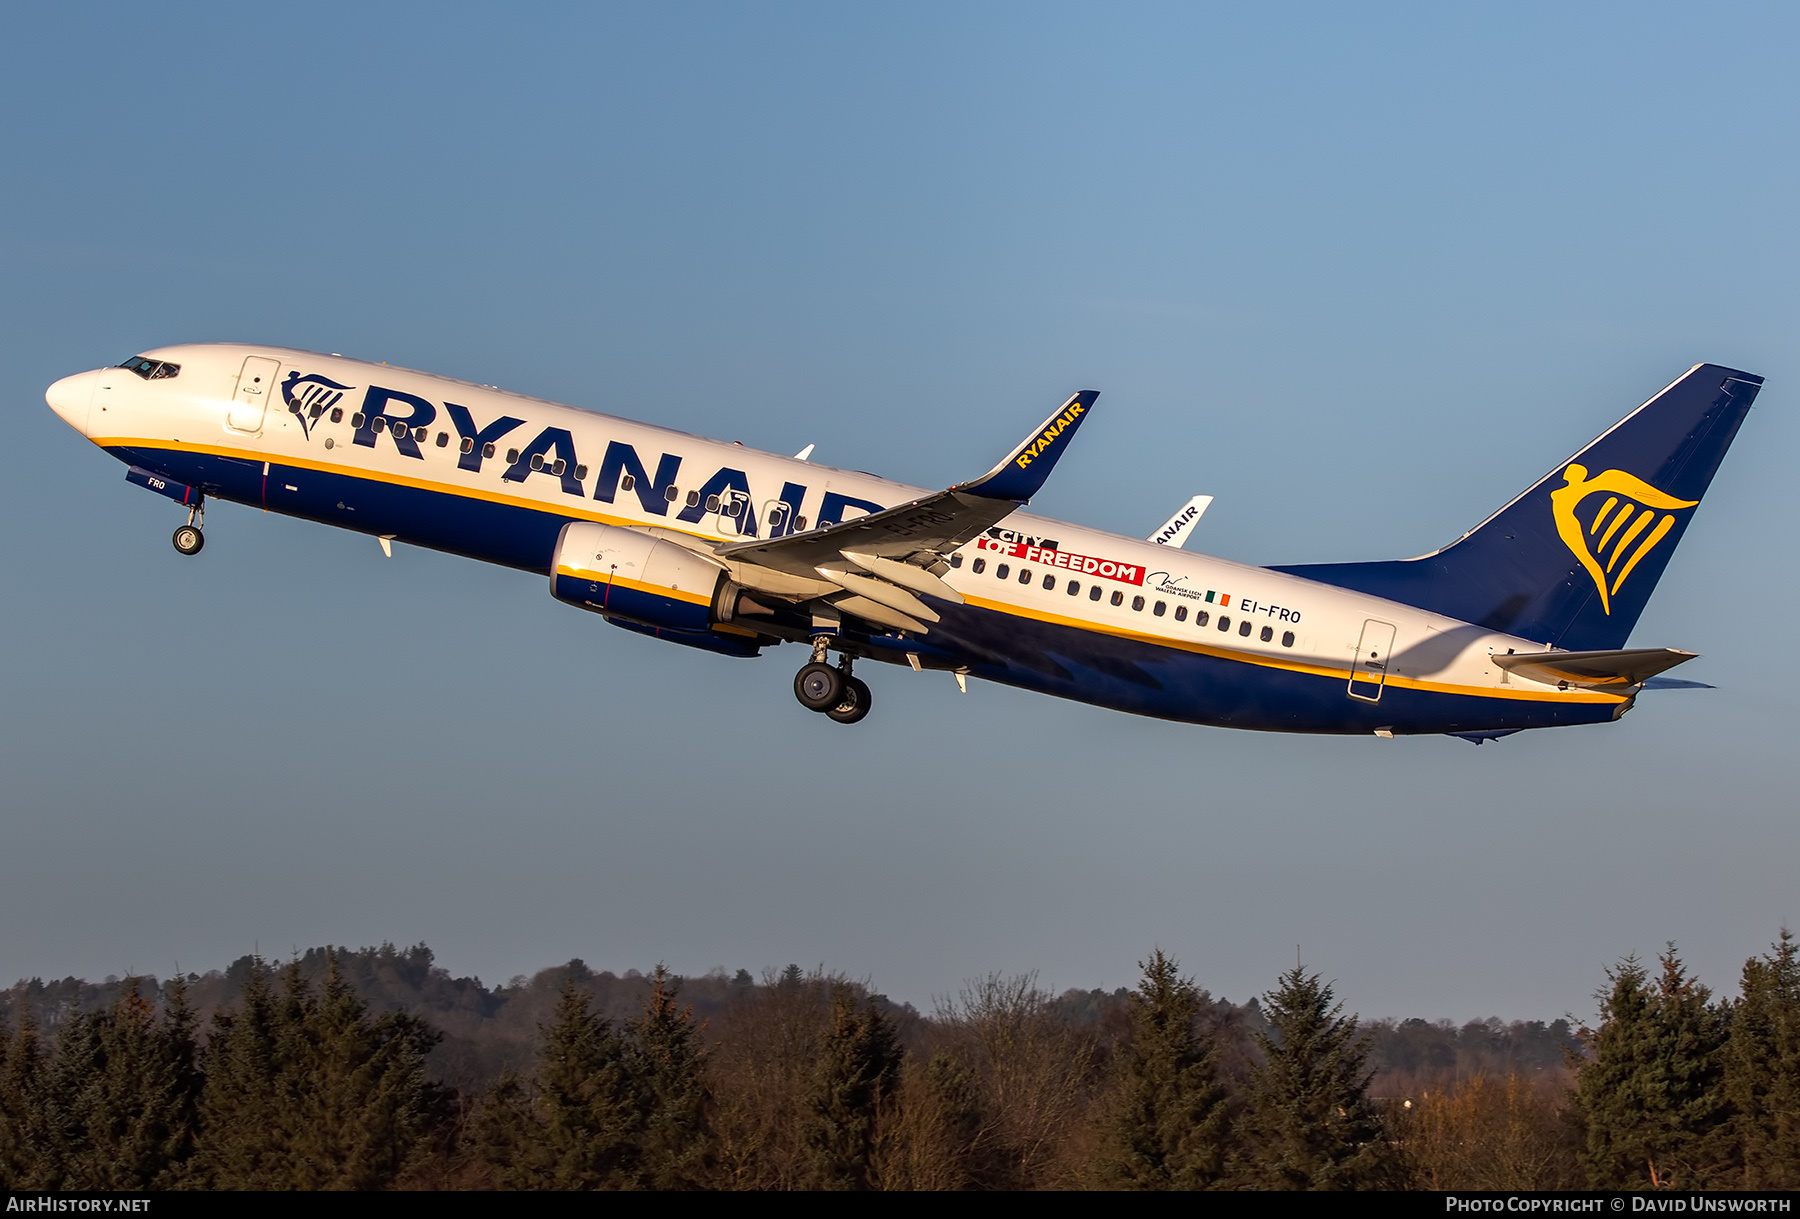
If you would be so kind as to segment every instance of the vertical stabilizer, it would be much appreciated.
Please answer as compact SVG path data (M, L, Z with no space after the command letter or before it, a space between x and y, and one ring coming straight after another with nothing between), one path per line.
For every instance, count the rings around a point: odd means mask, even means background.
M1421 558L1386 562L1282 566L1274 569L1401 602L1576 652L1623 647L1763 383L1761 377L1711 364L1698 365L1458 541Z

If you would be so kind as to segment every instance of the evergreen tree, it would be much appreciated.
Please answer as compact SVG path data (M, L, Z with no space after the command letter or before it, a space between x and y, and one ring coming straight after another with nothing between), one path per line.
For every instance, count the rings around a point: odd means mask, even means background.
M251 958L249 972L235 1012L215 1012L212 1022L212 1033L203 1061L205 1081L200 1100L201 1146L189 1166L188 1182L200 1188L231 1189L282 1188L283 1181L274 1163L282 1152L279 1090L281 1081L276 1008L267 967L259 957Z
M709 1124L710 1094L704 1078L706 1051L690 1008L676 1006L677 986L659 963L642 1013L626 1030L632 1053L633 1087L642 1115L638 1169L641 1186L661 1190L701 1187L709 1167L712 1135Z
M1585 1168L1594 1187L1696 1189L1720 1183L1730 1170L1729 1109L1723 1086L1724 1045L1728 1024L1728 1011L1710 1002L1710 990L1688 977L1672 945L1660 959L1661 973L1654 983L1636 958L1628 958L1609 974L1612 989L1601 998L1601 1027L1590 1036L1594 1055L1578 1077L1578 1098L1587 1129Z
M1217 1079L1215 1047L1195 1029L1207 997L1158 948L1149 961L1140 963L1144 978L1130 998L1131 1037L1120 1050L1120 1088L1102 1129L1104 1145L1099 1167L1100 1183L1109 1188L1169 1190L1205 1189L1220 1183L1225 1167L1228 1114L1225 1091Z
M809 1157L808 1188L831 1190L861 1190L875 1187L872 1161L878 1115L897 1084L903 1053L893 1026L871 998L860 1006L848 985L834 985L831 996L831 1022L822 1042L802 1137Z
M507 1076L489 1095L481 1135L484 1151L504 1187L570 1190L617 1188L636 1181L640 1108L627 1065L625 1041L604 1017L591 1011L589 1001L566 977L552 1024L540 1027L543 1040L533 1087Z
M20 1003L18 1028L0 1045L0 1188L15 1190L50 1190L60 1188L63 1172L59 1125L52 1117L47 1054L27 1003Z
M299 979L298 966L290 966L289 995L303 988L305 1001L288 1005L301 1016L301 1024L290 1028L289 1042L296 1054L288 1065L286 1096L298 1120L293 1127L293 1169L298 1189L341 1188L365 1190L391 1187L424 1158L441 1113L442 1096L428 1082L424 1060L439 1036L423 1022L403 1012L391 1012L373 1019L340 970L336 950L327 949L327 973L317 1000Z
M1396 1159L1366 1092L1371 1073L1366 1069L1367 1047L1353 1018L1344 1018L1330 986L1298 966L1282 975L1279 987L1261 998L1268 1031L1254 1034L1264 1059L1252 1071L1249 1093L1248 1148L1238 1167L1239 1183L1253 1188L1311 1190L1379 1188L1394 1182Z
M1734 1134L1742 1169L1740 1188L1755 1190L1800 1190L1800 944L1786 927L1767 956L1748 960L1743 969L1741 1000L1733 1009L1725 1052L1724 1081L1726 1094L1734 1109Z
M202 1136L190 1179L197 1186L226 1189L375 1189L392 1187L429 1152L432 1139L445 1117L443 1096L425 1080L425 1058L438 1035L422 1022L402 1012L371 1018L337 967L335 950L328 950L328 970L321 996L313 992L295 961L284 970L282 990L277 994L260 959L254 962L237 1013L217 1016L201 1099Z
M153 1003L139 996L137 979L127 979L125 993L108 1009L72 1017L62 1028L51 1063L51 1088L62 1129L59 1141L64 1153L63 1189L136 1190L165 1187L177 1177L194 1149L196 1104L201 1085L191 1014L186 1007L183 985L178 977L170 986L170 1013L158 1022Z

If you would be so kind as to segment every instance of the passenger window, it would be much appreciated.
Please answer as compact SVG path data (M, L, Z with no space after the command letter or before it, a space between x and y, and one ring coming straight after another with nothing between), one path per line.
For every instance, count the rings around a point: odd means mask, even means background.
M555 460L552 470L553 474L560 477L564 472L566 468L566 459L559 458Z
M720 498L716 495L711 495L707 497L705 510L709 513L713 513L718 511L720 507Z
M1043 586L1045 590L1053 591L1056 583L1054 575L1046 574L1043 580Z
M515 448L507 450L506 461L510 464L517 464L521 452Z
M587 478L588 472L588 468L582 464L578 464L575 468L575 478L579 481L583 481Z
M460 452L466 454L473 452L475 442L473 438L469 437L464 437L461 441L459 447Z
M1010 573L1010 569L1008 564L1002 563L997 566L996 571L996 575L998 579L1003 580L1007 579Z
M666 501L672 503L677 501L680 497L680 493L677 487L671 486L665 490L665 497Z
M952 555L949 560L950 566L954 569L958 569L962 567L963 563L963 556L959 553Z
M484 458L493 458L496 452L496 448L495 444L490 442L483 446L483 454Z
M986 565L986 559L977 557L973 562L971 568L972 574L980 574L984 572Z
M437 434L436 446L441 448L448 447L449 437L449 433L441 431Z
M404 423L396 422L392 426L392 430L396 439L405 439L408 435L408 428Z
M378 434L382 433L386 429L388 421L385 416L378 415L369 420L369 424L370 430Z
M1153 607L1153 614L1156 616L1164 616L1166 609L1166 603L1162 601L1157 601Z
M1240 622L1238 634L1239 632L1240 636L1246 637L1250 635L1253 629L1254 624L1248 620L1244 620Z
M1218 629L1222 632L1229 631L1231 624L1231 619L1227 616L1221 615L1218 624Z
M807 519L803 516L798 516L795 520L795 527L796 531L805 531L807 527Z
M1174 613L1174 617L1177 622L1185 621L1188 613L1186 606L1177 606Z
M1090 587L1089 600L1097 602L1103 597L1103 589L1100 585L1096 584Z
M1032 573L1030 569L1026 568L1020 570L1019 577L1019 582L1023 585L1029 585L1032 580Z
M533 454L530 460L530 468L534 471L543 471L545 464L544 459L542 454Z
M1116 607L1123 604L1123 592L1115 590L1112 594L1110 601L1112 605Z
M1283 633L1281 641L1282 646L1290 648L1294 646L1295 636L1292 631L1287 631Z
M626 473L620 477L620 489L626 491L631 491L635 485L635 478L632 474Z
M1133 598L1131 608L1135 611L1142 611L1145 604L1145 598L1140 595Z
M1197 610L1195 618L1195 623L1197 627L1204 627L1208 625L1210 617L1209 611L1201 610Z
M725 509L726 515L735 518L743 514L744 502L736 499L733 499L726 504Z
M700 505L700 496L698 490L692 490L687 493L686 502L687 507L695 507Z
M356 429L361 430L364 425L365 420L364 416L360 411L351 415L351 426Z
M310 409L308 413L311 419L316 420L324 413L326 407L321 403L316 403Z
M340 423L343 419L343 411L341 407L334 407L330 413L330 421L333 423Z
M1068 582L1067 589L1068 595L1075 596L1079 594L1080 590L1080 586L1078 582L1072 580Z
M1260 640L1263 642L1270 642L1273 637L1273 628L1270 626L1264 626L1260 632Z

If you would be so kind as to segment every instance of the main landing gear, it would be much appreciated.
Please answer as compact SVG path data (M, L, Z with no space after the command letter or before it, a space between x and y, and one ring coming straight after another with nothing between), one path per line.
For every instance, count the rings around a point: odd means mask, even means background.
M841 667L835 668L826 662L828 636L814 638L813 660L801 668L796 676L794 686L797 699L808 709L823 713L838 723L853 724L867 716L872 704L872 696L867 684L851 674L851 657L844 653Z
M181 554L190 556L198 553L204 545L204 538L201 527L203 523L203 507L197 504L190 509L188 522L175 531L172 539L175 549Z

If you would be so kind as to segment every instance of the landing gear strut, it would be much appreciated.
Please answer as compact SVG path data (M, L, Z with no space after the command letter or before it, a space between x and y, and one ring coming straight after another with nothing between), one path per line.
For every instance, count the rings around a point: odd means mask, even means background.
M846 724L856 723L865 717L871 708L872 696L868 685L851 674L851 659L848 653L844 654L841 666L835 668L826 662L829 636L820 635L813 639L813 660L801 668L795 678L795 691L797 699L810 710L824 713L834 721Z
M172 539L174 547L182 554L190 556L198 553L204 545L204 538L201 527L203 523L203 507L197 504L190 508L188 522L175 531Z

